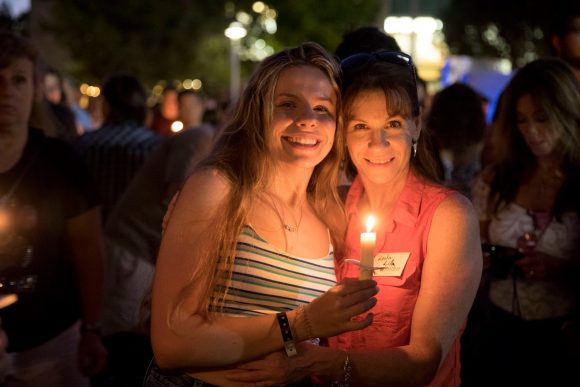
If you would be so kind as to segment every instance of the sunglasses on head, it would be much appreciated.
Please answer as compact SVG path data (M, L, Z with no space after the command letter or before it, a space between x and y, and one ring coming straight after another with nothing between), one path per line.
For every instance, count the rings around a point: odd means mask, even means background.
M409 68L412 74L415 85L417 84L416 71L415 65L411 57L404 53L395 51L383 50L370 53L360 53L354 54L344 59L339 63L343 71L350 71L362 66L365 65L376 62L382 62L400 65Z
M409 70L412 75L413 82L416 90L417 86L417 72L415 64L410 56L402 52L386 50L380 50L370 53L360 53L354 54L342 60L340 64L343 73L353 71L360 67L377 62L383 62L403 66L409 69Z

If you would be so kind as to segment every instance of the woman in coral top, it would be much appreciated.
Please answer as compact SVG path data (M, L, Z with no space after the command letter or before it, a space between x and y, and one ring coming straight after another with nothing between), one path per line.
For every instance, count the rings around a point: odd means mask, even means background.
M338 278L359 277L361 244L360 240L368 215L376 217L376 242L373 254L374 278L380 287L377 304L371 311L374 315L373 324L359 331L347 333L329 339L330 347L316 347L302 344L296 359L272 355L262 361L249 363L231 377L274 384L296 380L298 375L306 372L339 385L398 385L460 386L459 339L481 277L482 258L477 217L468 199L456 192L438 185L434 157L429 151L425 136L421 136L420 111L416 88L416 70L410 57L399 52L379 51L370 54L357 54L342 60L344 109L343 113L349 157L347 171L354 179L346 198L348 222L346 255L338 258Z

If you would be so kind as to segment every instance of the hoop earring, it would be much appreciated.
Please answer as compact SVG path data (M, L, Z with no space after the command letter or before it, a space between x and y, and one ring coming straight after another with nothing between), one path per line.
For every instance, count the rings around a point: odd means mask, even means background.
M417 153L417 142L416 140L412 140L412 152L413 158L415 158Z

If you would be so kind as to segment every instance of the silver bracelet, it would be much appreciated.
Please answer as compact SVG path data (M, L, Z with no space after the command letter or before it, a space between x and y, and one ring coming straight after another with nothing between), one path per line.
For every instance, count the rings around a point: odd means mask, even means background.
M349 387L352 374L352 364L350 360L348 352L345 350L346 357L345 362L343 368L345 373L344 376L343 387Z
M344 350L346 357L343 367L344 375L343 381L342 383L338 381L334 381L331 383L331 387L349 387L352 374L352 364L349 357L348 352Z

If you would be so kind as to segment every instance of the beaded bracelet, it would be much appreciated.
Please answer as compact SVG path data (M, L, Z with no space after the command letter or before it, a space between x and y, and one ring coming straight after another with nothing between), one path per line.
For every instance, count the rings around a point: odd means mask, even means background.
M313 334L311 323L307 313L306 308L304 305L300 305L298 309L297 310L296 317L296 321L301 315L304 322L304 323L306 330L307 339L311 339L316 337Z

